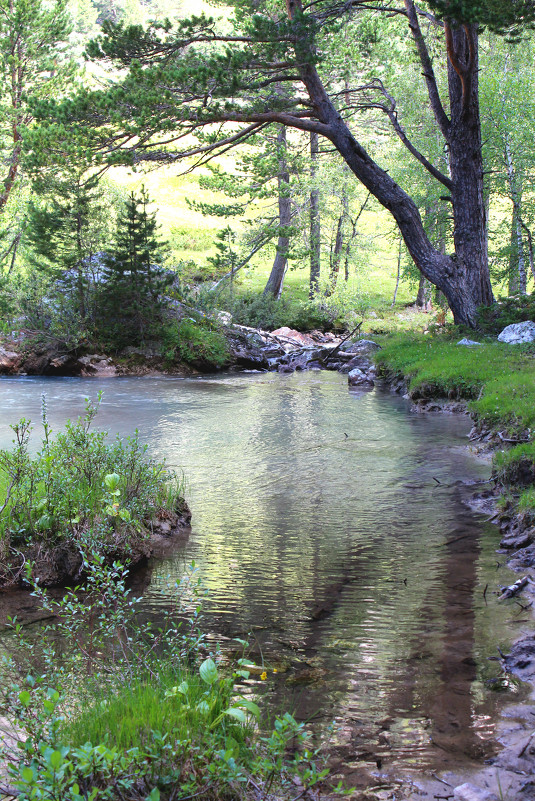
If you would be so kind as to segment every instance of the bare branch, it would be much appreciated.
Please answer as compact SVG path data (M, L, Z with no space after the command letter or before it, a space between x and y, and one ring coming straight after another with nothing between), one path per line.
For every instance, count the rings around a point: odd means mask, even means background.
M389 94L380 80L376 79L377 87L388 101L389 104L382 107L389 118L395 131L399 138L412 155L421 163L430 174L444 185L450 192L452 188L452 181L439 170L413 145L399 121L396 107L396 103L393 97Z
M450 121L443 107L430 55L421 30L415 6L413 0L404 0L406 10L409 23L409 27L416 45L428 91L431 107L437 123L446 141L449 137L450 125Z

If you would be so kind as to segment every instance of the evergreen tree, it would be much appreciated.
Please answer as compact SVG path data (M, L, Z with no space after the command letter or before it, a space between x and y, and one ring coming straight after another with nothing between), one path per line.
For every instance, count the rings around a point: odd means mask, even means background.
M137 345L156 335L163 320L163 314L167 304L165 296L174 280L174 275L163 268L167 245L159 239L156 212L149 212L149 196L143 187L138 198L132 191L118 220L115 246L105 257L99 298L100 334L118 348L128 344Z
M453 255L439 252L427 235L416 202L365 149L362 131L352 123L352 109L370 108L362 93L367 87L346 85L347 69L332 75L324 54L342 26L352 29L354 15L391 19L393 3L371 5L365 0L356 0L345 6L326 0L305 7L299 0L290 0L271 14L258 12L251 0L238 0L239 13L234 17L231 29L204 16L191 17L174 26L156 24L145 30L135 26L103 24L103 36L87 48L90 57L107 59L121 69L119 81L102 90L81 92L69 102L37 104L36 114L47 121L32 139L36 163L45 150L47 158L78 150L102 163L133 161L170 162L197 154L198 164L241 143L273 122L319 135L340 153L352 173L396 220L408 250L421 272L446 295L456 322L473 326L477 323L477 307L493 303L488 260L487 229L478 88L478 25L446 19L441 23L410 0L395 8L394 21L412 41L411 59L415 50L428 99L434 131L448 148L448 172L437 169L406 135L393 108L389 119L406 150L406 159L415 158L449 196L453 218ZM381 137L377 137L370 148L381 161L383 156ZM196 134L198 144L184 144L185 137ZM277 84L286 87L282 95L274 91ZM406 64L397 60L399 73ZM447 74L447 85L440 79Z
M64 89L67 80L73 77L73 66L64 51L71 28L66 0L53 0L49 5L40 0L0 0L0 158L4 172L0 176L0 214L4 211L11 192L19 176L23 155L23 140L25 128L31 124L33 117L28 98L52 98Z
M73 295L74 309L84 325L95 315L92 306L96 276L98 255L105 247L112 233L110 223L113 218L112 203L95 177L88 177L77 171L53 177L49 176L35 183L34 190L40 201L31 200L28 208L25 240L32 246L33 254L30 260L33 266L60 279L68 294Z

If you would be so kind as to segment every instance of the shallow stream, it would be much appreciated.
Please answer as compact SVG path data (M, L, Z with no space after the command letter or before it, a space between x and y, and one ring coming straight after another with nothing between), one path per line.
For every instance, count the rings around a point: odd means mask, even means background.
M511 638L513 607L497 604L493 590L512 579L509 570L499 566L498 531L462 504L468 492L463 482L487 478L490 469L466 450L469 418L410 414L407 402L379 390L363 394L347 392L347 378L336 373L307 372L291 374L234 374L188 379L164 377L98 379L4 378L0 381L0 448L10 444L9 424L23 416L34 420L38 435L41 393L46 392L49 419L54 429L83 412L84 398L105 392L97 425L126 436L137 426L151 453L185 472L193 518L192 534L166 560L154 562L138 579L146 588L144 602L153 615L165 604L167 577L177 578L194 559L209 590L206 626L219 638L240 636L250 642L256 659L279 668L261 684L277 704L322 728L335 721L334 738L346 763L357 770L363 764L376 771L434 770L465 758L480 758L492 752L496 718L503 700L484 683L499 670L488 658ZM0 613L9 613L10 597L3 597Z

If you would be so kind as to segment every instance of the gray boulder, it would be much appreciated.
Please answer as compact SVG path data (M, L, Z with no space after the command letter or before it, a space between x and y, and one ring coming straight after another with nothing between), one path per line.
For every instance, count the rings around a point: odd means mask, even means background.
M349 345L344 345L341 350L346 353L367 354L375 351L381 349L381 346L375 342L370 340L361 340Z
M468 339L469 338L462 338L457 344L457 345L466 346L478 346L482 344L480 342Z
M497 796L493 793L469 783L465 783L454 788L454 797L455 801L499 801Z
M339 372L348 373L357 368L358 368L364 372L368 372L372 367L372 362L367 356L358 354L352 356L351 360L342 366L339 370Z
M510 344L520 344L534 342L535 340L535 322L529 321L524 321L526 322L515 323L508 326L499 334L498 341Z
M359 368L355 368L348 373L348 382L350 386L358 386L366 388L374 388L374 381L369 375Z

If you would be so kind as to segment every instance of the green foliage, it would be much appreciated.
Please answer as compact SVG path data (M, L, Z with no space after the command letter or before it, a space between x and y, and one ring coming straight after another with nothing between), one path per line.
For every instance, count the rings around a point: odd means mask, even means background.
M3 710L22 737L18 748L11 735L5 739L2 757L21 801L33 799L146 799L202 797L210 801L223 798L247 797L250 781L255 790L284 797L298 785L305 791L317 785L329 772L318 766L317 753L310 750L304 728L288 712L275 720L273 730L263 733L261 710L249 695L243 695L238 683L250 676L239 659L236 671L222 671L213 656L202 652L202 640L198 628L202 590L194 567L176 584L175 604L164 616L163 625L155 628L140 614L139 601L126 592L126 571L117 563L107 566L99 559L85 563L90 589L82 599L74 590L55 602L34 583L34 590L47 610L52 611L58 622L46 629L38 679L23 670L24 664L36 657L36 646L25 639L25 629L13 621L15 648L11 659L4 663ZM27 679L13 682L13 672Z
M147 456L147 447L140 444L137 433L125 441L118 438L108 443L106 432L92 431L91 425L98 411L100 400L95 404L87 400L85 415L74 422L68 422L64 431L53 437L46 416L46 408L43 401L43 435L41 448L34 459L29 455L30 422L24 419L12 427L15 436L13 451L0 451L0 470L5 486L0 514L0 535L4 552L13 544L55 543L59 541L72 541L80 547L104 551L121 547L128 551L128 543L146 535L152 517L163 508L173 509L179 501L182 488L176 476Z
M502 299L492 306L488 307L480 307L478 315L478 328L486 334L498 334L507 326L511 324L535 319L535 294L529 295L521 295L509 298Z
M149 212L149 197L143 188L139 197L131 193L118 220L115 244L105 255L103 274L96 300L98 316L96 322L98 336L116 349L129 345L139 345L158 333L167 303L166 296L175 277L162 268L168 246L159 239L155 212Z
M269 295L251 292L234 293L229 291L225 291L218 294L208 292L199 297L199 306L211 312L218 308L232 313L234 323L267 330L274 330L283 326L287 326L302 331L331 328L333 317L315 301L293 301L284 297L278 300Z
M29 98L57 97L58 93L64 90L67 81L73 82L74 68L65 50L71 27L66 0L55 0L49 3L38 0L0 0L0 77L2 89L0 96L0 158L5 170L1 177L0 206L1 212L18 178L19 169L25 160L22 145L25 133L33 118L28 102Z
M498 33L518 36L523 30L532 28L535 20L535 3L531 0L509 0L505 3L501 0L429 0L429 5L448 20L460 23L476 23L486 25L492 30Z
M72 169L60 175L48 176L34 183L34 196L28 206L25 242L33 248L29 261L33 268L50 275L59 282L48 288L55 303L62 294L87 330L95 316L95 281L101 254L105 249L113 234L113 224L117 215L118 193L106 182Z
M178 324L170 324L163 332L164 362L169 366L177 362L184 362L200 369L220 369L229 363L229 350L227 342L223 334L213 322L200 316L182 319Z

